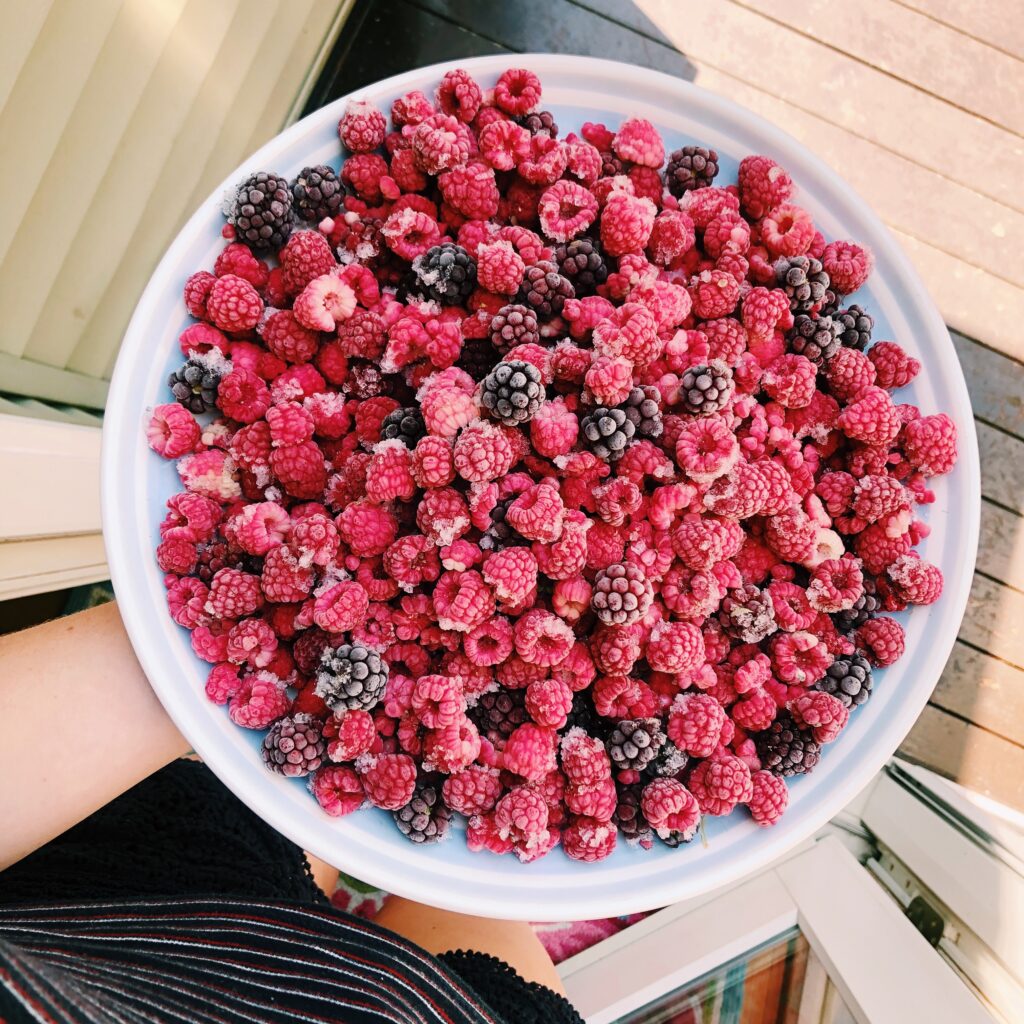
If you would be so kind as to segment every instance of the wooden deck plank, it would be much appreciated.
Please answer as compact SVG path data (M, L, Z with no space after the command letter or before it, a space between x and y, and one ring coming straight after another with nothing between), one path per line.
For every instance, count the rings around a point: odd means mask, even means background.
M973 580L967 609L959 634L961 638L976 647L1015 666L1024 672L1024 593L1002 585L976 572Z
M981 528L977 567L981 571L1020 591L1024 591L1024 519L984 499L981 506Z
M972 38L978 39L1024 61L1024 7L1018 4L1009 4L1002 0L893 0L897 4L917 11Z
M875 68L1018 134L1024 131L1024 105L1005 101L1019 90L1023 69L1019 60L911 9L883 0L846 0L842 6L842 18L837 18L835 0L755 0L733 0L740 5L772 18L787 28L827 44Z
M950 332L964 374L975 415L1002 430L1024 439L1024 365L970 339L955 331Z
M1024 443L982 422L977 422L977 426L981 463L982 487L983 495L1024 516Z

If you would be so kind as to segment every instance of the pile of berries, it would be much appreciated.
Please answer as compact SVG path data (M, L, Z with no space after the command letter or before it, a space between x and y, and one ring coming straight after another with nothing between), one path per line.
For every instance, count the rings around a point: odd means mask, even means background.
M351 102L337 126L345 155L339 166L252 174L226 202L225 247L213 267L190 276L183 297L194 322L180 335L183 363L147 426L151 448L176 463L184 490L169 499L156 553L172 616L210 667L205 693L241 727L266 731L261 754L269 771L304 778L325 813L342 816L368 804L393 812L399 831L419 844L441 840L461 814L470 848L535 860L559 845L570 858L596 862L622 842L677 846L694 838L703 815L726 815L742 805L759 825L774 824L787 806L787 778L811 770L904 647L904 629L889 613L938 599L943 576L913 550L928 531L914 510L933 499L927 478L950 471L958 448L952 419L893 399L921 367L898 343L871 339L874 321L851 297L869 278L871 254L853 241L827 241L798 202L790 175L766 155L742 159L736 183L721 183L716 152L693 145L670 154L651 123L631 117L614 129L590 122L564 137L541 103L541 83L529 70L509 69L487 90L460 69L445 74L433 98L416 91L394 101L389 117L366 102Z

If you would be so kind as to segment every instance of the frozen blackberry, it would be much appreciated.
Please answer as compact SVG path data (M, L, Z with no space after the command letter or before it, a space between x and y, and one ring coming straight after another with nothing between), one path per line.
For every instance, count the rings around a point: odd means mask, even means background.
M286 179L271 172L257 172L240 183L228 210L228 220L235 228L237 239L255 250L278 250L291 234L293 223L292 194Z
M642 568L634 563L621 562L610 565L596 574L590 606L604 625L627 626L642 619L653 603L653 589Z
M231 546L223 540L216 539L198 546L198 562L193 574L208 584L220 569L227 567L259 575L262 571L262 560L256 556L249 555Z
M477 703L467 711L467 715L477 727L481 735L485 736L493 743L501 743L519 726L529 721L530 717L525 707L525 690L503 690L485 692L477 699Z
M589 414L583 417L581 426L584 442L591 451L600 458L607 461L618 460L635 437L636 427L623 408L617 407L611 409L602 406L596 408Z
M671 741L666 739L655 759L647 766L645 777L679 778L689 765L689 755L682 751Z
M665 172L666 184L672 196L679 198L686 192L711 185L719 169L717 152L712 149L696 146L686 146L671 153Z
M539 369L532 364L522 360L510 360L499 363L483 381L480 402L494 417L507 426L515 426L529 421L545 401L545 390Z
M554 259L561 273L571 284L577 297L587 296L595 293L598 286L604 283L607 279L609 271L599 244L593 238L581 237L559 245L556 249Z
M420 410L414 406L395 409L384 418L381 428L381 441L396 439L401 440L407 448L414 448L418 440L426 434L426 429Z
M638 845L648 850L653 845L654 833L643 814L641 804L643 785L639 784L617 785L617 803L612 819L626 841L631 845Z
M788 711L781 710L770 727L755 736L756 749L763 768L776 775L787 777L811 772L820 758L820 745L814 740L810 731L801 729Z
M325 164L312 167L305 167L291 184L291 189L295 214L305 222L318 223L326 218L334 218L341 207L344 196L344 190L334 170Z
M519 535L507 521L507 512L509 507L518 495L513 495L503 500L497 502L490 512L490 524L483 534L479 543L482 550L489 551L497 551L513 544Z
M844 634L850 634L863 625L879 611L881 603L877 595L877 588L874 578L865 573L864 580L864 591L855 603L852 608L833 614L833 621L839 631Z
M386 394L389 389L385 376L376 364L367 360L349 359L348 374L342 387L344 393L359 401L364 401L370 398Z
M663 421L661 413L661 395L657 388L652 385L633 387L628 397L621 407L635 427L635 437L659 438L663 431Z
M417 786L409 803L392 814L398 828L410 841L419 844L432 844L444 839L449 830L451 819L451 811L442 799L440 782L432 782Z
M858 305L853 304L835 315L834 320L839 326L839 337L841 345L861 351L865 350L870 343L874 322L873 318Z
M561 314L565 300L575 298L575 291L570 281L560 273L557 265L553 262L545 260L526 268L517 302L530 306L539 320L545 321Z
M349 709L359 709L368 710L374 707L382 696L388 680L388 667L378 654L359 644L343 644L336 647L328 647L323 650L316 676L315 693L334 711Z
M495 350L500 354L504 354L516 345L531 343L539 343L540 337L537 316L533 309L520 303L502 306L490 322L490 341Z
M622 720L616 723L606 742L606 749L615 767L622 770L631 770L641 771L655 759L667 739L657 718L652 717L633 720Z
M625 163L620 159L611 151L600 151L600 155L602 162L601 177L614 177L625 173Z
M320 659L325 649L331 646L331 639L328 633L316 626L311 626L300 633L292 643L292 652L295 663L300 673L306 676L314 676L320 665Z
M305 776L319 768L324 761L325 745L319 721L310 715L301 713L280 719L271 726L264 738L261 750L264 763L273 772L291 777Z
M703 416L719 412L727 405L733 395L733 377L731 368L721 360L713 360L708 364L702 364L688 368L680 380L679 392L682 403L688 412L694 415Z
M482 381L500 360L501 357L488 338L469 338L464 340L457 365L468 373L477 382Z
M817 317L801 314L795 317L794 324L787 337L789 351L802 355L821 368L833 357L840 347L840 327L832 317L827 315Z
M752 584L747 584L739 588L729 590L719 606L718 619L725 633L743 643L759 643L778 629L773 604L769 595Z
M824 302L829 289L830 279L819 260L807 256L781 257L774 265L776 283L789 297L791 310L795 313L808 313L813 310L819 309Z
M550 111L540 111L527 114L516 119L518 123L529 131L531 135L545 133L556 139L558 135L558 127L553 115Z
M425 292L426 296L443 305L458 305L464 303L475 289L477 277L477 263L464 248L454 243L447 242L433 247L412 262L412 272L418 288Z
M872 692L873 680L871 667L867 659L857 653L852 655L836 658L822 679L818 681L815 688L838 698L847 707L856 707L869 701Z
M588 735L595 738L602 739L606 733L609 720L599 715L595 709L591 695L587 689L574 694L571 711L568 716L566 724L562 731L563 736L574 728L580 728Z
M191 358L169 376L168 385L175 399L184 407L194 413L204 413L215 407L217 392L222 376L222 372L207 360Z

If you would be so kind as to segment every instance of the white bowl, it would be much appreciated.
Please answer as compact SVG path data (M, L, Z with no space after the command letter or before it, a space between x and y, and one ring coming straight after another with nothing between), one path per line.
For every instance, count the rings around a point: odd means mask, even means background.
M127 330L110 391L104 433L102 493L105 537L113 581L132 642L151 683L173 719L208 765L253 810L304 848L367 882L428 904L480 915L539 920L585 919L650 909L707 891L758 869L812 834L842 808L890 758L924 707L954 642L970 588L978 535L980 482L976 439L966 386L948 332L914 270L885 227L841 179L794 139L737 105L671 76L634 66L583 57L520 55L479 58L460 62L487 88L508 65L528 65L544 82L544 106L553 111L563 134L590 119L614 126L630 114L648 118L663 133L668 150L694 142L713 146L722 158L721 182L735 181L737 161L748 153L768 153L789 170L798 186L797 202L809 209L827 238L851 238L873 247L877 264L869 285L857 297L876 319L875 337L895 339L923 362L923 373L899 398L953 416L960 434L960 459L952 474L935 482L936 502L920 511L933 530L919 551L943 569L947 589L936 605L899 616L907 630L907 652L895 666L878 673L874 696L853 718L814 773L791 781L791 804L778 826L762 830L743 812L706 820L706 839L679 849L634 850L622 842L610 859L582 865L557 852L526 866L511 857L468 853L461 836L432 848L415 847L400 835L387 813L368 810L336 820L324 814L300 782L268 774L256 750L262 735L238 728L203 693L208 666L192 655L187 632L170 620L154 551L166 499L180 487L174 467L147 449L143 429L147 408L170 399L164 378L180 360L176 337L189 321L182 300L182 284L194 270L211 267L221 246L221 195L245 174L264 168L291 176L307 165L340 161L336 124L346 101L342 98L284 131L232 173L189 220L155 271ZM391 78L359 92L386 112L394 98L414 88L431 94L448 65L438 65Z

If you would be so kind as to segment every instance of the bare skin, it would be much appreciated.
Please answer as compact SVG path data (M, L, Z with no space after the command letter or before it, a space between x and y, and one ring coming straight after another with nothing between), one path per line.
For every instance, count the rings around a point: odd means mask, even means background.
M134 654L115 604L109 604L0 638L0 870L32 852L190 749L156 698ZM563 993L561 982L540 941L526 923L461 916L393 896L376 920L433 953L462 948L489 953L510 963L523 977ZM309 856L317 884L329 892L338 870Z

